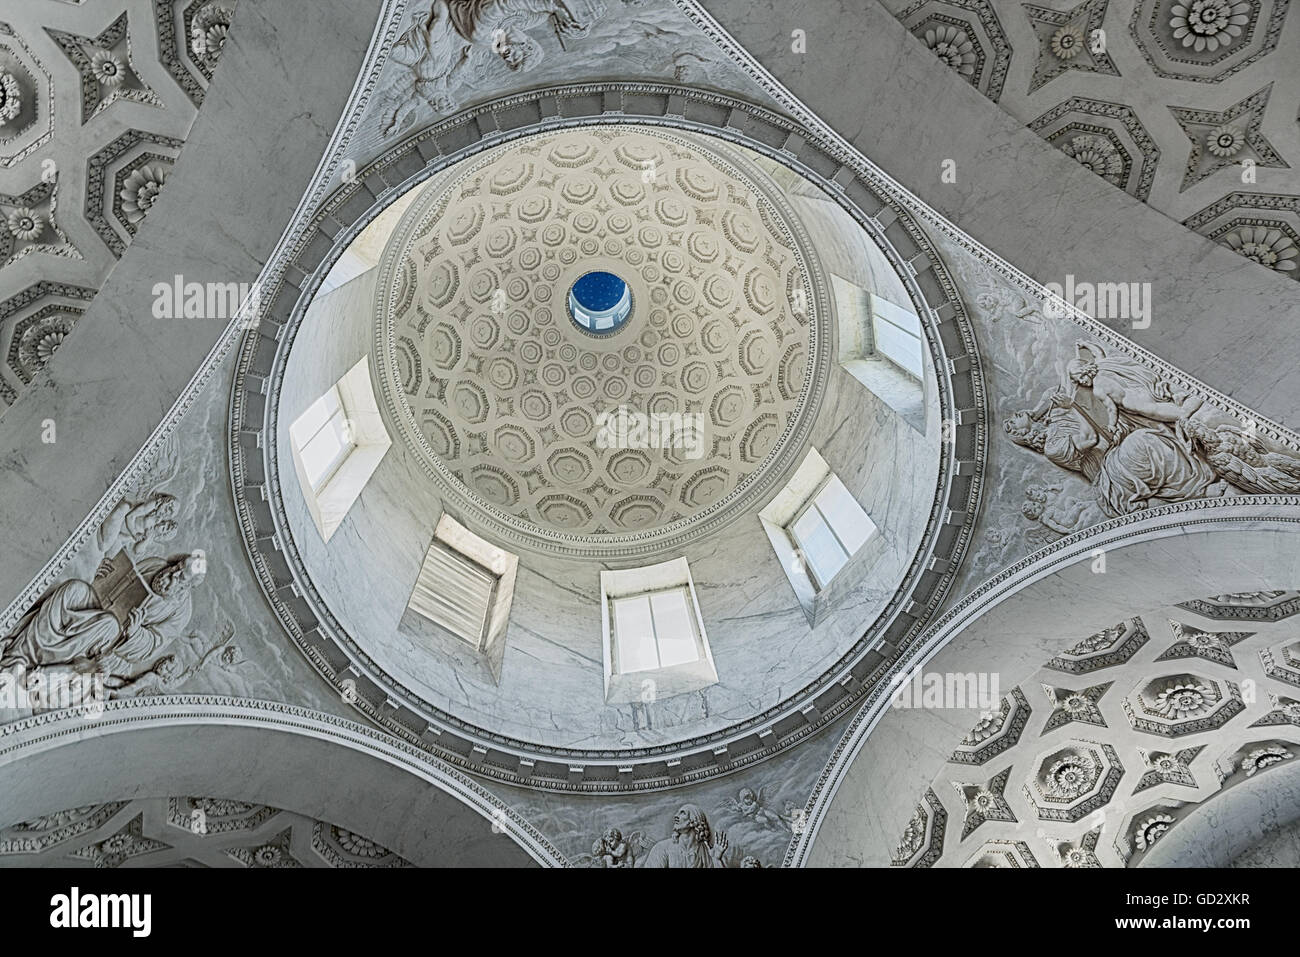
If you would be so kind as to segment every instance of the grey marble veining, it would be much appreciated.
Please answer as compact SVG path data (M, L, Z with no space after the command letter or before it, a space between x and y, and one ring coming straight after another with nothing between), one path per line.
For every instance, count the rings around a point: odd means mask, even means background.
M1278 423L1300 421L1300 390L1295 387L1290 358L1300 349L1300 327L1293 321L1300 295L1292 281L1261 270L1099 179L1006 114L924 48L880 3L846 4L837 0L814 0L796 8L766 0L704 0L703 5L729 33L788 89L879 166L961 229L1040 282L1063 282L1068 274L1094 282L1151 282L1154 314L1149 329L1134 329L1126 322L1114 325L1118 331ZM806 32L806 53L792 52L792 30ZM943 181L947 160L955 162L956 182ZM867 65L845 83L847 64ZM921 101L943 108L917 108Z

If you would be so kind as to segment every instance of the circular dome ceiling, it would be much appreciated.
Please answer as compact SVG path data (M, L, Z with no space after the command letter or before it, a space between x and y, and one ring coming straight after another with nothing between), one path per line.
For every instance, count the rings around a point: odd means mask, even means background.
M388 424L413 450L443 495L502 537L532 549L590 556L638 555L673 548L725 522L772 488L798 453L812 421L829 351L825 286L797 219L765 174L722 144L706 146L691 136L618 125L534 135L488 153L413 201L384 251L377 294L375 362ZM606 273L625 283L631 310L612 328L583 329L571 315L570 294L591 273Z

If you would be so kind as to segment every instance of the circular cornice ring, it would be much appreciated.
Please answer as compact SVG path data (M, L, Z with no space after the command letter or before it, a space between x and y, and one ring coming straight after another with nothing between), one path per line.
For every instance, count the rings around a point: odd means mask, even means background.
M989 417L986 391L972 327L954 282L925 232L892 193L898 186L857 155L836 151L793 120L731 96L665 84L612 82L551 87L490 101L418 132L394 146L342 185L323 203L302 239L272 273L283 278L265 293L263 319L243 338L231 396L230 457L232 489L246 550L263 591L284 628L317 670L369 719L398 737L460 768L515 785L562 792L652 791L689 784L755 763L798 743L854 709L919 633L947 595L970 542L981 496ZM935 368L941 414L946 425L936 492L921 543L895 595L852 647L817 679L775 706L723 730L659 746L620 750L554 748L493 734L434 707L388 676L334 618L307 572L289 531L275 447L280 382L289 351L314 292L341 252L396 196L467 157L532 133L597 124L639 124L688 130L735 143L780 162L826 190L880 246L903 282L921 319Z

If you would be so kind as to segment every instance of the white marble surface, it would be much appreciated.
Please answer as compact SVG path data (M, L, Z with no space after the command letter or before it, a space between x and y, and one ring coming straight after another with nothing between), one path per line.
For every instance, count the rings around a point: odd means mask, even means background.
M163 418L221 334L224 320L160 320L152 317L153 284L180 274L193 281L253 282L280 236L316 166L352 87L372 34L379 6L377 0L321 0L308 18L291 5L265 0L248 0L239 5L239 17L187 144L169 179L167 191L75 329L35 383L0 419L0 525L9 544L0 567L0 602L17 596L93 507ZM41 442L44 421L55 421L58 440L51 445ZM330 50L330 69L320 69L321 49Z
M1102 181L993 104L923 47L877 0L850 5L838 0L813 0L795 7L772 0L703 0L702 6L777 79L881 168L966 232L1040 282L1062 282L1067 273L1095 282L1150 281L1155 312L1149 329L1116 328L1159 355L1277 422L1300 422L1300 391L1295 382L1293 357L1300 351L1300 326L1295 321L1300 294L1294 281L1264 271ZM791 30L806 31L806 53L792 53ZM956 182L943 181L946 160L955 162Z

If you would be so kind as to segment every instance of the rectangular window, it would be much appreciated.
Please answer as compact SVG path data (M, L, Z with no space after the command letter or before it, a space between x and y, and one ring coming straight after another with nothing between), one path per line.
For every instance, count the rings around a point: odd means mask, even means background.
M838 477L832 475L808 502L787 528L819 588L824 588L873 534L876 527Z
M355 445L347 417L336 385L308 408L294 424L295 437L306 476L313 491L319 492L334 474Z
M918 379L923 377L923 354L922 331L918 317L909 311L872 294L870 298L872 330L875 351Z
M483 644L497 576L468 557L435 540L427 553L409 603L411 609L450 632L477 649Z
M370 379L368 357L363 356L339 379L295 418L289 428L295 473L312 519L325 542L337 531L385 456L391 442L381 420Z
M700 655L693 605L688 588L682 586L644 594L611 599L612 626L615 656L615 672L621 674L665 668L699 661Z

